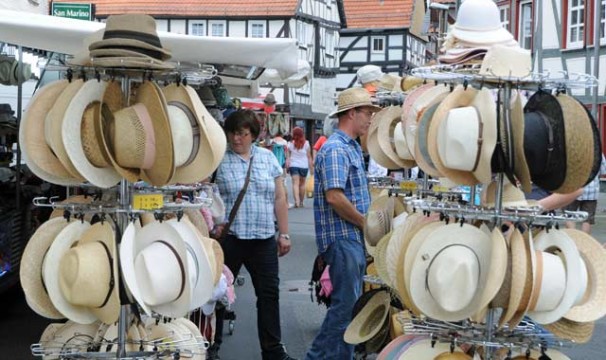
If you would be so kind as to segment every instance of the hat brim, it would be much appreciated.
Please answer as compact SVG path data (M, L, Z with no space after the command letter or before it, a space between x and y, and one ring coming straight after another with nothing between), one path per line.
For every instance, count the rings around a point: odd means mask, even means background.
M455 23L452 27L451 34L456 38L468 43L477 44L482 44L487 45L500 43L507 42L514 39L512 34L504 28L499 26L493 30L484 31L472 30L465 29L460 27Z
M512 106L511 113L512 129L514 133L512 133L514 145L514 156L515 160L514 165L514 173L519 181L520 181L522 190L526 193L530 193L532 189L531 186L531 181L530 172L524 151L524 128L525 124L524 119L524 112L522 102L522 95L518 90L517 92Z
M390 295L388 291L378 291L369 299L367 303L357 315L353 319L346 329L343 338L346 343L351 344L357 344L365 342L369 340L378 333L389 313L390 305Z
M137 236L137 232L141 231L141 229L137 229L134 223L131 221L123 232L120 244L120 265L122 276L128 290L134 301L136 301L145 313L151 316L151 311L149 306L145 302L139 288L136 276L134 264L135 254L135 243Z
M154 51L161 53L161 60L167 60L171 58L171 53L166 49L157 47L149 44L145 42L133 39L116 39L106 39L94 42L89 45L89 50L96 50L105 48L128 47L139 48Z
M378 144L384 155L388 157L391 161L398 166L394 169L406 168L410 168L415 166L417 162L400 158L396 152L394 144L394 130L398 122L401 122L402 110L402 106L391 106L384 109L375 115L375 119L373 121L378 123L378 127L376 135L377 136Z
M408 147L410 153L414 158L415 151L414 153L416 139L417 127L417 111L413 111L415 108L415 104L421 95L435 87L431 84L425 84L411 91L406 97L402 106L402 116L401 120L407 147Z
M362 107L366 107L370 108L372 112L378 112L382 110L382 108L371 103L364 102L364 103L351 104L338 109L335 111L329 114L329 117L335 117L337 116L341 113L355 108Z

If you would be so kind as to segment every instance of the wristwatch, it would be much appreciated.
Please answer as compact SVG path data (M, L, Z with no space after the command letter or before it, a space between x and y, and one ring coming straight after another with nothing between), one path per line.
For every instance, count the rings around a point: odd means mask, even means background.
M287 240L290 240L290 238L289 234L281 234L280 233L279 238L283 238Z

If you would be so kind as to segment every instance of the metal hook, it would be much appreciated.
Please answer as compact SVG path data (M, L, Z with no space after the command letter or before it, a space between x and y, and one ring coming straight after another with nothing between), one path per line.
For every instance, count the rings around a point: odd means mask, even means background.
M99 71L97 70L99 69L95 69L95 75L94 75L97 81L100 82L101 80L101 76Z
M469 84L467 79L466 78L463 82L463 86L464 90L467 90Z
M67 69L66 75L67 81L71 83L73 79L73 71L70 67L69 69Z
M182 218L184 214L183 210L178 210L176 213L177 221L181 221Z

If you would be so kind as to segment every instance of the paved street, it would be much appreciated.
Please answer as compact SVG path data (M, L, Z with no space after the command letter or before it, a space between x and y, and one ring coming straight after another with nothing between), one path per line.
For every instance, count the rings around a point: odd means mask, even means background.
M310 267L316 253L314 238L313 216L311 198L305 201L306 208L289 210L290 232L293 242L293 248L290 254L280 260L281 282L281 307L283 339L291 356L302 358L316 333L325 313L325 308L311 302L307 283L310 277ZM0 298L1 313L0 318L0 354L2 359L33 359L28 346L38 340L43 329L49 321L34 314L26 305L19 288ZM233 335L225 335L221 355L223 360L237 360L242 359L261 360L256 331L256 313L253 289L248 275L244 272L245 284L236 288L237 299L234 308L237 316ZM588 344L578 346L564 350L573 360L603 359L603 342L606 338L606 319L597 324L592 341ZM602 241L606 240L606 213L600 213L594 235ZM606 195L603 194L598 207L606 208Z

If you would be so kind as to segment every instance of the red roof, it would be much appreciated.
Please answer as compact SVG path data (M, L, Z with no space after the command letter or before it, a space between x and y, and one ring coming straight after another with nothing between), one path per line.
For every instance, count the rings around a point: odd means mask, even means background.
M412 21L413 8L414 0L344 0L344 6L347 25L347 28L409 28Z
M92 3L96 5L95 15L103 17L109 15L127 13L145 13L154 16L160 16L164 15L190 17L196 16L200 17L261 16L294 16L298 0L185 0L92 0L80 2ZM64 2L71 3L78 2L78 0L55 0L54 2L60 3Z

